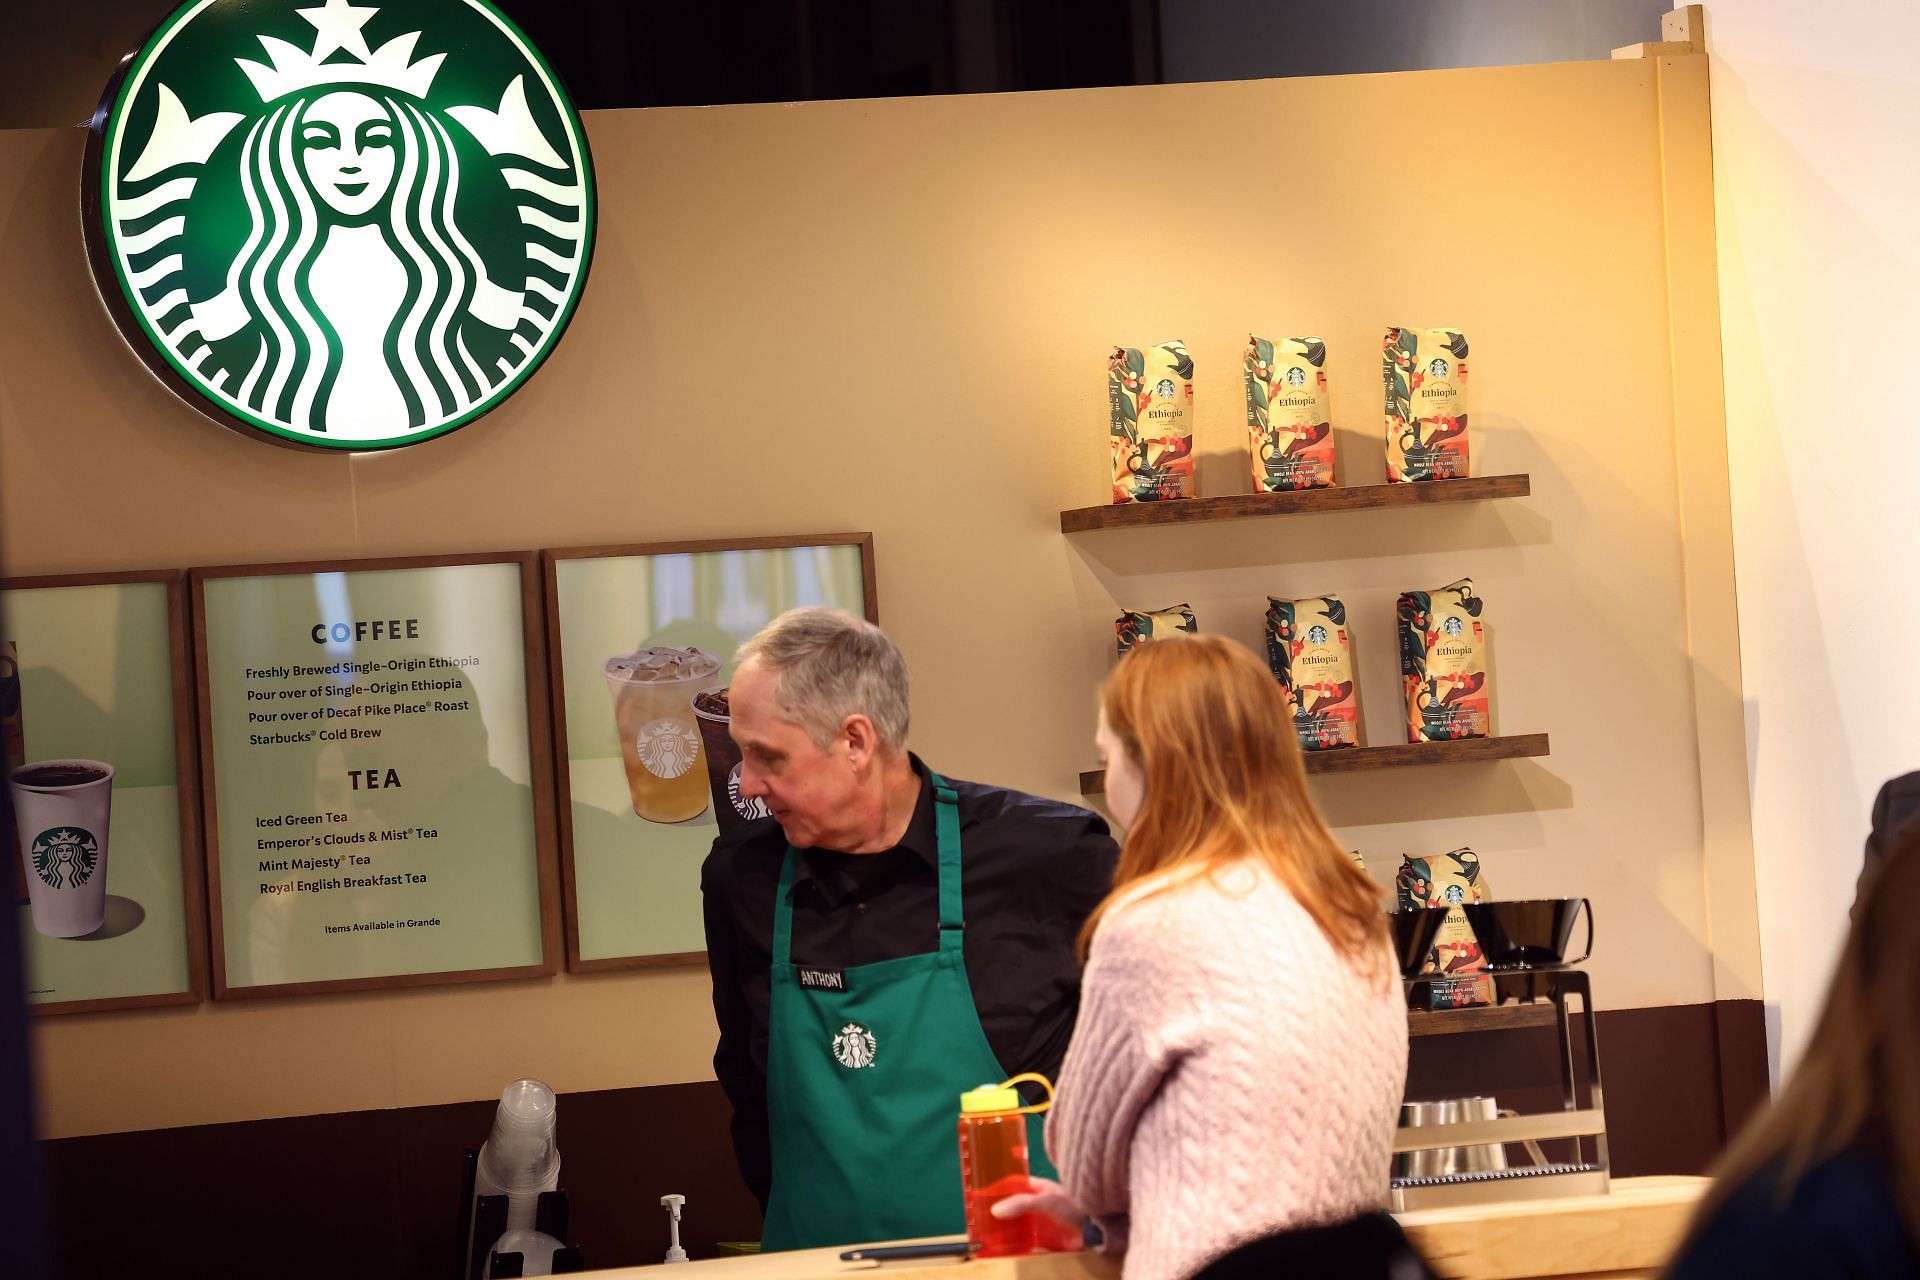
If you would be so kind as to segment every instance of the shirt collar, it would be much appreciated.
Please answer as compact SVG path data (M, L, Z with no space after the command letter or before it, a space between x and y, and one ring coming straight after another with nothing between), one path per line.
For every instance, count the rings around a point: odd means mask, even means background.
M888 857L902 853L913 855L930 868L938 870L938 840L934 790L930 782L931 772L917 754L909 753L910 764L922 784L914 813L902 838L893 848L871 856ZM832 898L843 897L844 877L839 873L845 859L856 855L816 848L802 851L802 857L795 871L793 886L796 891L803 882L813 881Z

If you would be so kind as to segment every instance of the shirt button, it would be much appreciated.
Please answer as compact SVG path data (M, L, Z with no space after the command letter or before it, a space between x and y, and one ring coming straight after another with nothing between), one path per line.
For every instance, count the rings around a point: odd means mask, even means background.
M863 901L856 903L855 909L857 914L865 915L868 910L868 904Z

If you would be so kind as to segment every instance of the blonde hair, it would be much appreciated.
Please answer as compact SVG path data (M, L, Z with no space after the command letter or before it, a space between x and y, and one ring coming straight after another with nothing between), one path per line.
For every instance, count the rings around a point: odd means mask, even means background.
M736 652L739 664L755 659L776 677L775 698L782 711L823 749L831 742L849 715L861 714L872 722L882 746L893 752L905 751L910 724L909 681L905 661L893 641L877 626L836 607L814 606L791 610L774 619Z
M1913 922L1913 903L1920 900L1920 827L1901 836L1867 879L1823 1006L1807 1048L1788 1083L1771 1107L1748 1123L1715 1170L1715 1181L1695 1214L1690 1242L1742 1184L1772 1166L1772 1204L1783 1209L1800 1180L1816 1165L1852 1146L1867 1146L1885 1162L1893 1177L1893 1194L1910 1237L1920 1243L1920 1097L1911 1080L1920 1063L1920 931Z
M1143 775L1144 799L1122 846L1113 892L1092 912L1080 937L1083 958L1101 918L1121 897L1132 899L1246 856L1261 862L1291 892L1333 945L1363 969L1388 977L1387 923L1377 887L1330 832L1308 792L1290 703L1269 671L1248 649L1216 636L1198 636L1143 645L1121 661L1101 690L1101 706L1108 728Z

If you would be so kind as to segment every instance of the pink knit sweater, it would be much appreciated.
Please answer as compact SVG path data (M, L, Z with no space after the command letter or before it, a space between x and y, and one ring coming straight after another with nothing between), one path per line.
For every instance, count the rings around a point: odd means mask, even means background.
M1124 1280L1182 1280L1237 1245L1291 1226L1332 1222L1384 1207L1407 1056L1406 1010L1385 939L1381 940L1381 976L1370 983L1337 953L1300 904L1263 866L1248 861L1148 896L1131 895L1105 914L1092 943L1077 1022L1047 1125L1047 1147L1069 1194L1108 1231L1109 1248L1125 1248Z

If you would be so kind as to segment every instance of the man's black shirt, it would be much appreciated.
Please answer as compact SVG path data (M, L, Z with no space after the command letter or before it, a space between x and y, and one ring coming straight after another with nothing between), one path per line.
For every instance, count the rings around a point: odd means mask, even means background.
M1117 851L1105 821L1091 811L1001 788L948 779L957 796L961 835L965 966L988 1045L1009 1075L1032 1070L1056 1078L1078 1013L1080 970L1073 946L1084 919L1111 888ZM720 1038L714 1059L716 1074L734 1106L733 1141L743 1178L765 1208L772 1175L766 1088L773 916L786 839L777 823L769 817L745 824L717 840L701 870L706 936ZM842 970L937 949L938 875L935 800L923 762L911 761L923 784L917 806L901 843L879 854L853 855L817 849L804 851L793 885L792 963L805 968Z

